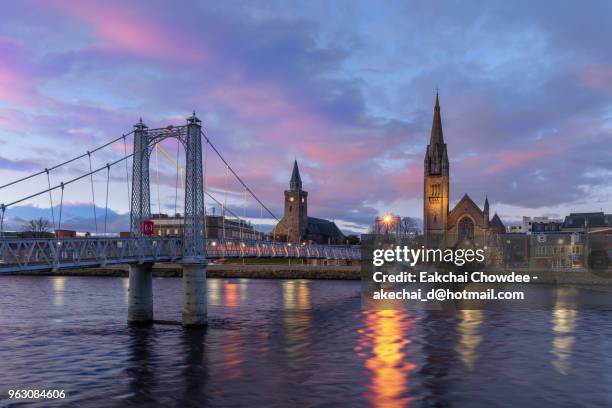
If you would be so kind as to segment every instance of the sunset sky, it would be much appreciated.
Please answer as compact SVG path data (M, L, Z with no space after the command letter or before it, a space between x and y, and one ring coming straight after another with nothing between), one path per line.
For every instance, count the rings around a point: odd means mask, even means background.
M523 215L563 216L572 211L611 211L612 73L612 2L454 2L416 1L394 2L315 2L5 1L0 18L0 185L94 148L130 130L140 117L150 128L183 123L194 109L203 122L204 130L248 184L278 216L282 215L283 190L287 188L294 158L298 160L312 216L335 220L345 232L362 231L376 215L388 212L422 218L423 156L429 136L436 86L440 91L444 134L450 156L452 204L467 192L481 207L487 194L492 207L507 224ZM174 211L176 174L169 161L159 155L160 201L162 212ZM113 170L109 202L117 221L129 210L124 169ZM244 203L242 190L230 180L228 200L237 212L255 219L261 212L251 199ZM91 208L91 185L86 180L65 192L66 207ZM39 177L26 185L0 191L0 203L47 187L46 177ZM222 200L225 180L223 167L209 155L209 189ZM69 179L89 169L85 159L51 175L52 185ZM13 217L28 217L33 207L49 208L49 196L42 196L13 211ZM93 158L95 168L124 155L122 143ZM152 157L151 180L152 212L158 212L157 167ZM104 208L106 179L103 173L95 179L96 205ZM174 158L177 144L169 140L161 146ZM84 223L89 213L77 214Z

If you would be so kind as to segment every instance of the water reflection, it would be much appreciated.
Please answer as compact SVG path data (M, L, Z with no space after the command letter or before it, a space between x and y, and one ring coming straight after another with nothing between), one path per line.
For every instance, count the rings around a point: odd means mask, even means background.
M243 353L244 345L244 340L238 328L231 328L224 334L225 340L221 348L222 362L222 369L226 378L234 380L243 376L243 370L242 366L245 360ZM227 314L230 319L236 319L240 317L238 306L240 301L239 296L239 284L227 280L223 282L223 305L227 307Z
M62 277L58 276L53 278L54 301L55 306L62 306L63 304L64 289L66 280L66 277Z
M207 286L208 291L207 295L209 303L213 305L219 305L221 297L220 293L221 291L221 279L209 279Z
M208 400L205 391L205 386L208 376L207 365L205 359L205 342L206 328L194 328L183 331L183 343L185 368L182 375L185 381L183 400L179 406L187 406L192 405L194 400L204 402Z
M126 278L122 278L122 282L124 291L124 303L127 304L129 303L129 277L124 277Z
M312 324L312 320L310 304L310 281L297 280L290 280L282 282L283 300L283 322L285 330L285 344L284 349L288 358L290 366L295 367L300 366L309 356L311 341L310 337Z
M577 293L575 289L565 288L559 288L557 294L555 307L552 313L551 324L552 322L553 339L551 352L553 355L552 365L560 374L567 375L571 365L572 350L575 342L576 315L575 304L573 298Z
M235 307L239 305L239 298L238 294L239 288L239 284L228 281L223 281L223 290L224 298L223 305L227 307Z
M240 302L243 303L247 300L247 294L249 279L241 278L243 279L239 279L239 286Z
M456 315L454 311L437 311L433 310L425 312L425 316L420 322L424 331L423 336L424 343L423 350L425 361L420 371L423 378L423 384L428 393L424 397L426 406L444 407L452 405L452 398L449 397L448 391L451 385L451 381L449 377L450 368L456 355L454 348L456 344L455 338L457 330Z
M403 407L408 406L411 400L407 395L409 390L408 379L408 374L416 368L415 364L409 361L404 350L406 346L412 342L412 335L411 331L414 322L409 319L405 312L396 310L384 310L380 311L369 311L363 312L365 320L365 328L358 331L361 335L357 349L362 356L368 356L365 365L372 375L367 396L371 404L376 407Z
M129 345L129 355L126 372L130 380L129 385L129 389L130 393L126 396L128 401L132 403L152 403L155 401L151 393L156 384L154 364L152 357L153 327L129 327L130 344Z
M458 313L459 320L457 329L460 336L456 350L458 353L461 360L470 371L473 371L478 358L477 350L483 338L479 333L479 329L483 322L483 310L459 310Z

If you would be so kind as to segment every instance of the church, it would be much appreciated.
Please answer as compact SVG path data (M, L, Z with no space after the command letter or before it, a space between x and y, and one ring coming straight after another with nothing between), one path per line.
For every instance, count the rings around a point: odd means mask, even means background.
M284 215L280 222L275 226L271 233L272 239L296 243L307 242L322 244L341 244L343 240L344 236L336 224L332 221L308 216L308 208L307 204L308 192L302 189L302 182L297 162L295 160L289 185L289 189L284 192L285 198Z
M450 172L447 146L444 140L439 100L437 92L436 97L430 139L424 158L424 210L423 227L424 243L427 248L448 248L498 247L501 236L505 231L505 227L497 213L490 219L488 198L486 198L482 210L466 193L450 212L449 210L449 178Z

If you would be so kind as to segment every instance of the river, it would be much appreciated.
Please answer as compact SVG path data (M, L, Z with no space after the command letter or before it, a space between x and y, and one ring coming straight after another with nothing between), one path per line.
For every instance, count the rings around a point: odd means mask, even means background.
M208 279L209 328L184 330L180 325L160 324L149 327L127 327L127 278L0 276L0 407L16 402L7 400L8 389L65 389L67 399L40 401L33 406L115 406L312 407L375 407L434 406L473 407L612 406L612 312L566 310L561 296L554 311L468 311L446 312L361 311L359 282L341 281ZM181 280L177 278L154 278L155 319L181 321Z

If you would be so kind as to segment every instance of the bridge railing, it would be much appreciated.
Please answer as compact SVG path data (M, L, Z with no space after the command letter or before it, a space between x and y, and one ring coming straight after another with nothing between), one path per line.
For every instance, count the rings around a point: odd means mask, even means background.
M353 260L359 260L361 257L361 248L358 246L334 245L319 245L309 244L299 245L275 241L242 240L236 239L216 239L208 238L206 246L206 254L208 258L259 257L288 258L309 258Z
M30 270L62 268L75 268L125 263L173 261L178 259L182 256L180 239L173 237L119 238L94 238L36 239L0 240L0 271Z
M120 264L150 262L171 262L180 260L182 256L182 241L180 237L134 237L128 238L89 237L85 238L47 239L0 239L0 272L28 271L65 268L77 268ZM326 245L297 245L273 241L207 239L206 245L206 256L211 259L226 258L255 257L328 259L345 260L359 260L361 255L359 246Z

